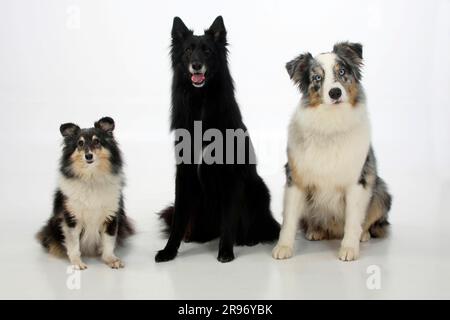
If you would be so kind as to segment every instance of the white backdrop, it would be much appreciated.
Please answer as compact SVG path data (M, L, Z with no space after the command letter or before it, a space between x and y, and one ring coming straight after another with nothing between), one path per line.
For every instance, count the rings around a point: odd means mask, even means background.
M125 155L128 185L126 192L128 213L138 222L140 231L151 230L155 223L154 213L173 200L174 163L169 123L171 72L169 62L170 31L173 17L179 15L188 26L200 34L219 14L223 16L228 32L231 71L236 83L238 102L255 144L261 174L268 184L273 196L272 210L280 221L287 124L299 98L299 93L290 82L283 65L299 53L309 51L314 55L332 49L334 42L347 40L364 44L364 79L373 129L373 140L381 174L390 186L395 199L391 219L394 225L437 226L449 221L450 165L450 0L346 1L175 1L57 0L34 1L2 0L0 6L0 142L2 153L0 160L0 254L16 243L16 239L31 236L51 212L51 196L55 186L60 145L59 124L70 121L86 127L102 116L112 116L116 121L116 134Z

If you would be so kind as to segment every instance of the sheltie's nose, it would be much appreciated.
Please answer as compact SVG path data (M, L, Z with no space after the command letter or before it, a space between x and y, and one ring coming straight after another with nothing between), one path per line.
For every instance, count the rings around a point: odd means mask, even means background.
M86 153L85 155L85 159L89 162L93 160L93 154L91 153Z

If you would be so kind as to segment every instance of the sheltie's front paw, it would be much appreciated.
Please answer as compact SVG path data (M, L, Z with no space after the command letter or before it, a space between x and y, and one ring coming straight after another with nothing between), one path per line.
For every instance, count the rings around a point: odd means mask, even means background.
M124 264L120 259L114 256L110 257L107 257L103 258L103 260L107 265L113 269L117 269L124 268L125 265Z
M158 252L155 257L155 262L159 263L160 262L166 262L172 260L176 257L177 253L177 251L172 251L165 249L163 249Z
M272 257L275 259L287 259L292 257L293 255L293 248L289 246L283 245L278 245L273 249L272 253Z
M235 258L234 253L232 252L219 252L217 260L220 262L225 263L233 261Z
M348 247L344 246L340 248L339 255L339 259L342 261L352 261L358 259L359 255L359 248L357 247Z
M76 260L78 261L71 261L72 267L76 270L83 270L87 269L87 265L80 260Z

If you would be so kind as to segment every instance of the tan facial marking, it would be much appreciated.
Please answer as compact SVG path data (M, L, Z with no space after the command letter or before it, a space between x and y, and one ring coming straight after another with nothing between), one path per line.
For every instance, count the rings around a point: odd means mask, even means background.
M355 82L353 81L352 80L351 84L346 86L346 89L348 93L349 101L352 106L354 106L357 104L358 100L358 88Z
M101 147L98 149L94 149L93 152L95 156L98 163L97 165L97 169L100 173L107 174L111 172L111 168L110 155L111 157L110 151L105 148Z
M312 87L314 86L310 86L308 93L309 101L309 106L314 107L319 106L317 105L321 104L321 99L319 91L317 91Z
M86 167L86 165L84 157L84 152L77 149L72 153L71 157L72 167L71 165L72 171L73 173L78 176L82 176L84 171Z

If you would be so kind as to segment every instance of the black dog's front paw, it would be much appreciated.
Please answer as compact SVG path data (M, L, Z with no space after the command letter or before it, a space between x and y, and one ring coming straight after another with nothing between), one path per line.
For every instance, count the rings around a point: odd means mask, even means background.
M218 258L217 258L219 262L225 263L233 261L235 258L234 253L232 252L219 252Z
M177 253L177 251L172 251L165 249L163 249L158 252L155 257L155 262L159 263L160 262L166 262L172 260L176 257Z

